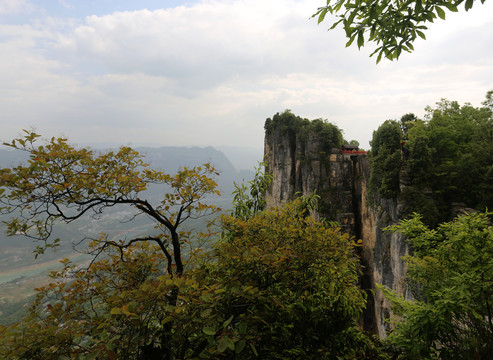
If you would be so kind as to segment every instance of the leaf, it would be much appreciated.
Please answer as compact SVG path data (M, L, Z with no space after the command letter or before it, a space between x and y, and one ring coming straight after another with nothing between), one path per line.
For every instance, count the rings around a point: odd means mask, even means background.
M235 348L234 350L236 354L239 354L243 350L246 345L246 341L243 339L239 341L235 344Z
M364 44L364 34L363 36L364 30L360 30L359 32L358 30L358 38L357 42L358 48L361 48Z
M112 308L110 312L111 315L118 315L122 314L122 312L120 308L114 307L116 308Z
M328 11L328 8L323 8L325 9L321 10L318 18L318 24L320 24L324 19Z
M348 42L347 42L345 46L347 47L352 46L350 45L354 42L356 35L357 34L353 34L350 38Z
M426 40L426 36L425 35L422 31L418 30L416 30L416 32L422 39Z
M252 343L249 343L250 347L251 347L252 351L256 357L257 355L258 357L258 353L255 347Z
M458 9L456 5L452 3L446 2L442 4L444 5L443 6L447 7L448 10L454 12L458 12Z
M228 348L229 342L230 341L232 341L226 336L224 336L220 338L217 349L218 352L222 353Z
M435 6L435 9L437 13L437 14L441 19L445 20L445 13L443 9L437 6L436 8Z
M235 316L231 315L230 318L227 319L223 324L223 328L225 328L230 324L234 317Z
M210 309L206 309L202 311L200 315L201 315L201 318L205 318L204 319L209 317L212 312L212 309L208 308Z
M473 7L474 0L466 0L465 9L467 11Z
M216 330L214 328L210 327L204 327L202 330L204 334L213 336L214 335L216 334Z

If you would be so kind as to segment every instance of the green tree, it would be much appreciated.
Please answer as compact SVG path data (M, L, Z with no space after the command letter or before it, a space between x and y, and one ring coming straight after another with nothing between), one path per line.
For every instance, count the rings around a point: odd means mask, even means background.
M370 56L377 54L377 64L383 56L391 60L398 59L403 51L410 52L414 50L413 42L419 37L426 40L425 32L427 28L426 23L433 22L436 18L445 19L446 11L457 12L459 7L463 2L466 12L473 7L475 0L429 0L419 1L407 0L403 1L383 0L352 1L348 0L327 0L327 5L319 8L313 16L318 18L318 23L323 22L327 14L337 14L338 20L333 23L330 30L341 24L348 40L346 47L350 46L355 40L358 48L364 47L365 41L376 43L378 46ZM481 0L482 4L486 0Z
M259 163L259 166L255 168L255 178L248 182L248 185L243 183L239 185L234 183L235 190L233 192L233 205L232 216L236 218L246 220L264 210L266 205L265 195L268 187L272 179L272 174L264 173L261 167L265 167L266 163Z
M103 256L86 269L79 269L65 259L63 269L52 274L52 282L40 289L27 317L22 323L8 327L0 327L0 357L11 359L44 359L67 358L90 359L213 359L221 358L238 359L357 359L387 359L378 341L368 336L356 327L356 320L365 305L365 295L358 285L359 262L355 252L356 243L339 229L316 221L307 215L312 204L310 199L298 199L281 208L258 212L247 219L224 216L222 222L223 234L211 253L193 253L189 260L188 271L178 276L163 271L166 255L153 242L139 242L128 248L106 247ZM95 241L91 246L98 247L100 242Z
M371 173L369 183L369 188L373 195L379 194L384 197L389 198L396 197L399 193L399 173L401 165L401 128L399 122L392 120L387 120L374 132L370 143L371 147L370 159L371 165Z
M215 246L214 261L204 267L205 280L224 289L223 296L215 301L219 313L231 314L234 330L229 334L231 340L247 341L248 345L240 358L283 359L348 359L385 357L378 344L356 327L356 320L365 306L365 295L358 285L359 263L355 250L358 245L339 229L316 221L308 215L311 201L299 198L282 207L261 212L245 220L231 216L222 217L224 236ZM213 328L210 333L215 333L219 329Z
M293 114L290 110L286 110L282 113L277 113L271 118L266 119L264 127L267 136L271 136L274 131L279 131L284 135L290 138L300 137L299 138L306 141L309 134L315 134L320 138L321 147L324 151L329 152L331 148L339 148L342 144L343 140L342 131L335 125L323 119L316 119L311 121L305 118L302 118Z
M408 281L416 299L412 301L405 300L390 290L384 290L393 305L394 313L400 316L396 321L394 331L388 338L403 351L404 358L415 359L434 358L447 359L490 359L493 350L493 229L487 213L475 213L460 216L453 221L442 224L435 229L428 228L417 214L409 220L404 220L386 230L402 232L407 237L414 249L414 254L404 258L408 266Z
M461 105L456 102L442 99L435 108L427 107L426 121L415 121L407 133L409 139L410 155L408 163L409 173L413 186L420 191L427 190L428 197L433 200L438 212L433 220L425 216L426 223L434 226L441 222L450 220L450 209L453 203L462 203L468 206L482 211L493 206L491 174L493 167L493 111L487 106L476 108L469 104ZM421 204L415 203L411 210L423 214L430 209L428 201Z
M70 223L89 217L96 220L113 209L124 207L131 214L123 221L131 221L144 216L153 223L155 229L150 234L115 240L106 234L92 240L90 251L94 258L117 251L122 264L126 262L126 256L133 256L132 249L143 243L154 244L153 250L161 253L164 273L172 283L162 290L166 306L177 307L181 295L178 284L185 271L185 264L182 252L184 244L192 240L192 234L180 228L186 220L212 214L218 210L206 197L218 193L213 176L218 172L209 164L191 169L184 168L175 175L149 169L137 152L127 147L121 147L118 152L96 153L86 148L76 149L69 145L66 139L53 138L38 146L39 135L26 131L25 135L5 145L29 153L28 164L0 170L0 193L1 213L11 215L4 223L8 236L25 235L42 243L36 249L37 255L42 254L47 248L56 247L61 240L52 238L53 227L60 223ZM163 311L157 319L147 322L149 333L139 350L139 354L147 359L171 359L176 348L171 347L176 322L167 321ZM52 336L44 339L56 339L58 345L50 348L47 344L41 344L36 351L55 350L62 340L55 336L60 327L67 326L53 318L54 324L48 328ZM149 186L164 185L167 190L162 199L144 200L145 191ZM135 271L146 273L149 263L141 262ZM98 281L89 278L85 289L89 291ZM83 308L93 304L82 299L79 304ZM60 306L66 310L70 302L62 301ZM116 268L119 264L116 257L112 264ZM112 296L117 296L119 290L116 286ZM82 274L91 276L91 268ZM85 348L74 340L74 346ZM33 313L42 314L42 307ZM108 274L109 282L113 275Z

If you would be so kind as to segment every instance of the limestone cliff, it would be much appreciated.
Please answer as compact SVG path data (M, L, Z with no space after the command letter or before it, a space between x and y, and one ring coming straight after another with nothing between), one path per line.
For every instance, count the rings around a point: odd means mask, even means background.
M275 207L299 195L307 195L316 192L321 197L318 208L313 217L339 221L342 229L363 240L361 256L364 273L361 279L361 286L368 292L368 305L362 321L364 328L384 338L389 326L386 321L390 317L389 305L375 287L376 283L382 284L409 298L404 280L406 269L401 257L408 253L408 244L399 234L386 233L381 229L398 221L404 208L397 201L377 197L369 201L367 188L370 172L369 162L365 155L357 155L343 154L339 148L326 149L326 141L319 134L312 132L301 136L296 132L273 126L266 134L265 151L266 171L272 174L273 178L267 193L267 207Z

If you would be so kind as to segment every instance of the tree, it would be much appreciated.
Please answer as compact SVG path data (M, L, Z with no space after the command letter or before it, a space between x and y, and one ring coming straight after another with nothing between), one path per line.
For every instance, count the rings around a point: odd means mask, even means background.
M436 226L441 222L451 220L450 210L453 203L463 203L468 207L483 211L493 206L492 188L493 160L493 139L492 135L493 121L493 113L488 106L476 108L469 104L461 105L455 101L450 101L443 99L434 108L427 107L426 121L415 121L407 132L410 155L408 163L409 175L413 187L422 192L428 188L428 197L432 199L437 210L436 216L423 218L428 225ZM413 195L410 199L410 210L425 215L431 208L428 201L420 204L417 197Z
M223 288L223 296L215 301L219 313L233 316L227 342L232 343L248 341L248 345L242 353L241 359L259 358L264 359L345 359L386 357L378 346L356 326L356 320L365 306L365 295L358 285L359 263L355 250L358 245L346 234L342 234L339 228L315 221L309 214L312 199L299 198L281 207L261 212L245 220L228 215L222 218L224 232L221 240L216 243L213 261L204 266L205 282ZM211 334L221 331L221 327L209 330Z
M59 246L60 240L51 237L55 225L59 223L71 223L89 216L96 220L113 209L124 207L132 213L123 221L131 221L144 215L154 224L155 230L148 235L119 239L110 239L106 233L92 240L90 251L95 261L98 256L112 254L113 250L117 251L122 264L127 261L127 256L134 256L131 250L141 243L150 243L154 245L152 252L161 252L164 273L172 284L162 290L166 306L177 307L180 295L179 280L184 275L185 265L182 250L183 244L191 240L191 233L179 228L185 221L212 214L219 210L207 201L208 196L218 194L213 176L218 172L209 164L191 169L184 168L175 175L149 169L137 152L127 147L120 148L118 152L97 153L88 149L75 149L63 138L54 138L38 146L39 135L25 130L25 135L5 145L29 153L29 164L0 170L0 193L1 213L11 215L4 222L8 236L25 235L42 243L36 249L37 256L49 248ZM173 350L170 346L174 324L160 318L157 326L153 321L147 325L155 329L140 350L146 359L170 359ZM158 185L166 186L168 191L161 199L153 201L143 199L147 187ZM144 262L135 271L146 271L148 265ZM94 280L85 280L90 289L94 284ZM116 267L120 264L115 258L112 265ZM83 274L89 276L93 273L89 270Z
M342 24L348 40L346 47L350 46L355 40L359 49L365 44L365 35L368 35L367 41L375 43L379 45L370 56L377 54L377 64L383 56L391 60L398 59L403 51L410 52L414 50L413 42L418 38L427 39L424 32L427 28L426 23L434 21L438 17L445 20L446 10L457 13L459 5L464 2L466 11L472 8L475 0L427 0L421 1L407 0L403 1L383 0L352 1L348 0L327 0L327 5L319 8L313 16L318 18L318 24L323 21L328 13L337 14L338 20L334 22L330 30ZM486 0L481 0L482 4Z
M403 350L406 358L415 359L429 358L452 359L490 359L493 350L493 227L487 213L474 213L467 215L463 215L450 222L442 224L435 229L428 228L417 214L409 220L404 220L386 230L400 232L406 236L414 248L414 254L404 258L409 267L408 280L416 301L405 300L390 290L384 290L392 304L394 313L401 317L396 320L395 329L389 338L393 343Z
M235 183L235 189L233 192L233 203L234 207L231 215L236 218L246 220L257 214L265 209L266 203L265 197L267 189L272 179L272 174L262 172L261 167L265 167L266 163L259 163L259 167L255 167L255 178L248 182L249 187L243 183L239 185Z
M387 120L374 132L370 143L371 147L370 160L372 168L369 183L369 189L373 195L379 194L386 198L395 198L399 193L399 173L401 165L401 136L402 136L400 124L396 121L392 120Z

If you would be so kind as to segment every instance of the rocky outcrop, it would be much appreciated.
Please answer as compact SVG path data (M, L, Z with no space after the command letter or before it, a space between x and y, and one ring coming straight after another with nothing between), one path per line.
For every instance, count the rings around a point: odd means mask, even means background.
M354 163L350 160L344 160L339 149L333 149L323 150L323 141L316 133L310 133L304 138L290 132L286 132L276 127L265 139L265 153L266 171L273 175L267 194L267 207L277 207L298 195L307 195L315 193L320 196L318 211L313 214L316 218L322 218L337 221L349 232L354 233L355 223L353 196L353 169Z
M374 285L382 284L409 298L405 282L406 267L402 259L409 251L407 243L400 234L384 232L383 228L396 223L401 217L404 207L396 200L378 198L369 199L367 186L370 174L369 162L365 155L356 155L344 154L338 149L325 149L321 138L314 132L302 137L295 133L278 128L274 128L265 135L265 151L266 171L272 174L273 178L267 193L267 207L278 206L299 195L308 195L316 192L320 197L318 208L312 215L317 218L323 218L339 222L342 229L363 240L363 244L360 250L363 272L361 279L361 287L367 291L368 297L367 310L363 316L362 323L365 329L382 337L386 336L389 328L390 306ZM402 176L402 187L406 186L406 177Z

